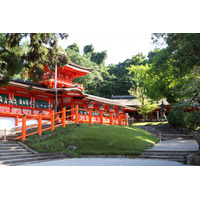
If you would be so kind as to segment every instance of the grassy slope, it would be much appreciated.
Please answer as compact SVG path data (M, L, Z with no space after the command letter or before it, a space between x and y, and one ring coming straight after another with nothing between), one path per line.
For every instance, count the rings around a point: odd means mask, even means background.
M32 136L30 142L27 143L30 147L41 153L52 152L67 152L79 156L86 154L95 155L109 155L113 154L126 155L138 155L145 149L149 147L154 145L158 140L156 137L145 131L133 126L132 127L128 126L128 127L119 126L101 125L93 124L95 125L81 124L80 126L76 126L73 124L67 126L67 130L64 132L38 141L38 136ZM68 145L74 145L78 148L73 151L67 150ZM64 128L60 127L55 130L55 132L62 131ZM52 133L51 131L47 131L43 134L48 134Z

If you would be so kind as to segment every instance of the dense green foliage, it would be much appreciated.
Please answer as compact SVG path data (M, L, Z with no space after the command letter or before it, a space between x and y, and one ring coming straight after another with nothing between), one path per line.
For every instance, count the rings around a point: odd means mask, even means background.
M74 44L68 46L66 50L69 49L79 53L80 51L78 45L76 43L72 43Z
M145 89L142 87L139 86L134 89L135 88L131 88L129 91L130 95L131 95L137 98L141 104L142 105L137 105L138 111L138 113L143 115L144 121L147 121L147 116L151 113L157 108L158 108L158 104L154 102L149 99L148 98L145 94Z
M75 82L82 84L84 84L85 92L91 94L99 96L108 97L110 97L110 93L112 93L112 88L107 86L111 83L115 77L109 74L107 67L105 65L104 61L107 55L105 51L101 52L94 52L94 48L92 45L88 45L84 47L84 54L82 55L76 51L72 50L74 49L67 48L67 53L70 58L71 61L77 64L81 65L85 67L91 68L93 69L92 73L91 73L86 76L80 77L73 80ZM100 55L100 61L98 58L94 59L94 55Z
M38 141L38 135L30 136L27 142L28 145L35 150L41 153L54 152L67 152L77 156L88 155L86 154L95 155L113 155L111 154L132 155L136 156L138 155L147 148L153 146L157 141L158 143L158 138L151 134L147 132L136 127L113 126L105 125L98 125L93 124L92 126L87 124L82 124L79 126L72 124L68 125L64 132ZM76 145L76 150L67 150L68 145ZM56 128L54 132L64 131L62 127L60 128ZM50 130L43 133L47 135L52 133Z
M132 86L137 84L137 83L134 77L134 73L131 74L129 73L131 65L139 66L148 64L147 63L146 57L141 53L134 56L130 59L127 59L123 62L116 65L112 64L106 67L104 62L107 57L106 51L99 52L95 52L93 45L86 45L83 50L84 54L83 55L78 52L71 47L71 45L67 48L67 52L71 60L76 63L86 67L93 68L93 72L89 75L75 79L73 81L82 84L84 84L85 92L95 95L109 98L113 95L128 95L129 93L128 91Z
M20 33L0 33L0 74L2 74L2 84L7 84L11 79L13 77L20 75L24 79L28 79L37 83L42 80L44 72L43 69L43 64L47 65L51 70L54 70L56 64L59 66L66 64L69 61L67 55L62 52L64 52L58 45L58 39L65 39L69 36L66 34L42 33L32 33L28 34L28 33L24 34ZM27 41L28 42L22 42Z
M114 95L129 95L128 89L129 90L132 86L136 86L137 84L136 79L135 81L134 73L130 74L129 71L130 73L129 67L131 67L131 65L139 66L144 65L148 62L147 61L145 57L142 53L138 53L138 54L134 56L130 59L127 59L123 62L116 65L112 64L108 66L108 70L109 74L114 76L116 77L111 84L112 84L112 92L110 95L111 97L112 93Z
M186 108L190 109L191 108L200 107L200 105L195 105L190 103L184 102L179 102L175 104L174 104L168 116L168 120L171 125L177 127L184 127L192 130L196 130L200 128L200 110L196 110L188 112L184 109Z
M161 50L156 50L153 52L149 53L151 67L147 73L149 75L149 79L146 80L146 86L148 86L148 91L147 95L151 98L155 99L159 99L163 97L167 98L168 102L172 104L180 100L186 100L199 101L198 99L200 92L200 82L199 78L200 72L200 58L199 60L200 52L200 34L194 34L188 33L186 34L170 33L168 34L154 34L152 35L154 43L160 44L161 41L165 43L166 47Z
M145 88L145 94L151 99L156 101L162 98L166 98L169 103L172 104L182 100L194 101L199 102L200 80L200 34L152 34L153 42L157 44L164 43L162 49L157 48L149 53L147 59L141 52L131 58L117 64L111 64L105 67L105 59L108 57L106 51L99 52L95 52L93 45L86 45L83 50L84 54L82 55L77 44L75 43L67 47L67 51L72 61L83 66L94 68L93 72L85 77L81 77L74 81L84 84L87 93L109 98L113 95L128 95L130 89L139 86ZM39 33L33 34L10 33L6 34L0 34L0 71L2 83L7 84L11 77L16 76L36 82L40 81L43 76L43 63L54 71L55 64L60 65L67 64L69 61L66 51L64 54L62 49L58 45L58 38L62 39L67 38L67 34ZM140 76L137 75L139 71Z

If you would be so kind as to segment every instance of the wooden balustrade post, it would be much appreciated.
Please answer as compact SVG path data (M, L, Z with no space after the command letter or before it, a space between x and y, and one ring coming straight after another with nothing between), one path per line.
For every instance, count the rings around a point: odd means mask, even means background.
M24 114L22 118L22 132L21 137L22 135L22 140L23 142L26 138L26 115Z
M63 107L62 113L63 111L62 116L62 125L64 129L66 125L66 107Z
M79 108L77 103L76 107L75 118L75 123L78 124L79 122L79 118L78 120L79 115L78 110Z
M15 119L15 126L18 126L19 116L16 116Z
M113 125L113 112L110 112L110 125Z
M89 124L92 124L92 109L94 108L89 108Z
M118 118L118 125L121 126L122 124L122 113L119 113Z
M127 114L125 112L124 114L125 122L125 126L128 126Z
M40 137L42 133L42 113L40 110L38 117L38 133Z
M100 110L100 124L103 125L103 110Z
M54 131L55 126L54 122L55 124L55 113L54 109L52 109L51 114L51 131Z

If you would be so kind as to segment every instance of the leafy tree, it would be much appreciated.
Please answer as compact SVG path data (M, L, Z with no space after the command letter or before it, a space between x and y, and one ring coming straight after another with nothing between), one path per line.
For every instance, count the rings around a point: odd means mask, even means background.
M138 109L138 112L143 115L144 121L147 121L147 116L155 110L158 106L159 105L148 99L148 98L145 94L145 89L142 87L138 87L136 88L132 88L129 90L129 94L135 97L140 101L141 105L137 105Z
M145 80L145 84L148 89L146 94L151 98L156 100L165 97L170 104L174 104L180 100L194 100L199 101L199 97L198 99L200 89L199 84L199 71L200 61L199 57L200 53L200 49L198 45L200 44L200 34L178 34L171 33L167 34L153 34L152 36L155 43L159 44L164 41L166 46L162 50L156 49L153 51L149 52L149 63L151 66L147 72L148 76Z
M58 38L65 39L69 36L67 34L43 33L29 33L24 34L20 33L0 33L0 72L2 75L2 79L1 83L5 85L10 81L13 76L20 74L23 79L28 79L34 82L39 82L43 77L44 72L43 69L43 64L48 65L49 69L54 70L56 64L59 66L68 63L68 58L66 54L63 54L63 50L58 46ZM28 42L23 43L22 41L28 38Z
M66 50L69 49L73 50L74 51L79 53L80 52L79 47L76 43L72 43L74 44L68 46Z
M83 52L85 53L83 54L92 53L94 50L94 48L92 44L84 46Z
M152 34L152 38L155 44L156 42L158 45L160 40L165 41L166 45L167 45L166 50L167 54L166 55L173 60L174 72L176 75L181 76L200 65L200 34L198 33L161 33L163 34L158 33L156 34Z
M159 100L163 98L166 98L169 103L171 104L175 103L178 99L182 98L183 96L179 91L184 88L183 87L183 81L182 77L176 76L174 72L173 61L173 60L168 58L166 54L166 50L164 48L163 50L157 51L156 55L152 59L150 66L146 73L144 77L141 77L143 82L143 86L147 89L146 94L150 99L155 100Z
M107 52L105 51L101 51L103 52L92 52L91 57L91 61L95 62L96 63L101 66L107 57Z
M137 87L140 86L138 87L142 87L144 86L144 82L146 78L147 73L146 75L146 73L149 69L149 65L147 64L145 65L132 65L126 69L130 70L129 71L128 74L131 75L133 75L133 78L135 82L135 86Z
M98 65L90 60L90 56L86 54L81 55L81 54L75 51L69 49L67 50L68 54L68 55L71 61L77 64L86 67L91 68L93 69L92 73L88 74L88 75L76 78L72 81L79 83L80 84L84 84L85 89L87 93L91 92L92 88L94 88L91 94L92 94L96 87L97 83L103 80L102 77L101 73L99 69Z
M136 82L134 77L134 73L130 74L129 73L129 67L132 65L138 66L142 65L146 65L147 61L145 56L141 53L139 53L135 55L130 59L127 59L124 61L116 65L112 65L114 64L108 66L108 70L109 74L114 76L117 78L113 79L112 86L113 84L113 90L111 94L110 95L114 94L115 95L127 95L129 94L128 91L132 86L136 86Z

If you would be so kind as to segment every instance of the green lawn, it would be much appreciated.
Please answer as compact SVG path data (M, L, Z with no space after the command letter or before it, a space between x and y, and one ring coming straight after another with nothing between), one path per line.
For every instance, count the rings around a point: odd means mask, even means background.
M67 152L79 157L83 155L127 155L138 155L145 149L154 145L158 140L158 138L147 132L136 127L132 126L126 126L128 127L121 126L99 125L95 124L91 125L87 124L81 124L79 127L74 124L69 124L66 128L64 132L41 140L38 139L38 135L30 136L26 144L31 148L41 153L54 152ZM76 150L67 150L68 145L74 145L77 147ZM55 132L63 131L63 127L60 127L55 130ZM47 131L43 134L51 134L51 131Z

